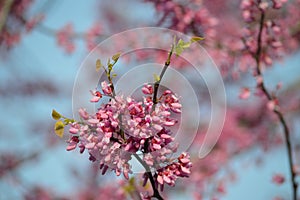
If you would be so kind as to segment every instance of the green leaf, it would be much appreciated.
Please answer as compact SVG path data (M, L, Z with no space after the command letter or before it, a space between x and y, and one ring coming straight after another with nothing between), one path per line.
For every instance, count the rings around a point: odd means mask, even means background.
M180 39L178 42L177 46L178 46L184 49L190 47L191 42L184 42L184 41Z
M64 134L64 126L65 126L63 122L59 120L59 121L56 122L54 128L56 135L57 135L62 138Z
M127 185L124 186L123 189L125 192L126 193L130 195L136 190L135 185L135 181L133 177L131 178L130 179Z
M189 48L192 43L203 40L205 38L195 36L191 38L189 42L186 42L181 39L179 39L179 40L175 46L174 50L176 55L179 56L185 49Z
M96 71L99 71L102 66L103 68L103 66L100 59L97 59L96 64Z
M117 62L121 54L122 53L118 53L112 56L112 60L114 60L114 62Z
M64 121L65 125L67 125L74 122L76 121L73 119L66 118Z
M205 39L203 37L199 37L195 36L191 38L190 42L193 42L191 43L195 42L200 41Z
M176 46L175 49L175 53L178 57L183 51L183 49L179 47Z
M156 82L160 81L160 76L159 76L156 74L152 75L154 76L155 83Z
M175 53L178 57L181 53L182 55L183 50L189 47L190 47L191 43L192 42L184 42L184 41L180 39L176 45L175 48Z
M135 183L135 178L133 177L131 177L129 181L130 186L131 185L134 185Z
M54 120L58 120L62 117L60 113L59 113L55 110L53 108L52 113L52 117Z

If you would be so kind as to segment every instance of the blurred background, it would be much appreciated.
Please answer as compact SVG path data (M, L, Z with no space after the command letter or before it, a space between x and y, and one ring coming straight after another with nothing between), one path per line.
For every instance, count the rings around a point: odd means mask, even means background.
M122 0L102 1L90 0L84 1L58 0L1 0L0 5L1 12L0 19L0 167L0 199L108 199L133 198L128 189L128 183L112 174L105 176L101 176L96 165L88 161L86 154L79 154L78 151L67 152L65 140L56 136L53 129L55 121L51 117L51 110L55 109L67 116L72 116L72 91L76 75L83 60L96 45L113 34L133 28L148 26L168 27L169 20L162 22L164 16L152 2L133 0ZM230 75L224 75L224 80L227 98L227 113L224 128L218 143L213 151L203 159L197 158L197 151L203 138L201 132L190 149L194 162L191 178L177 180L176 188L168 187L162 194L170 199L223 199L227 200L254 199L262 200L269 199L291 199L291 189L287 155L282 130L275 115L266 108L266 101L252 94L250 98L244 99L239 98L242 88L246 87L255 90L255 82L250 69L243 72L239 71L238 78L235 72ZM264 72L266 85L278 95L292 133L292 141L297 167L300 163L300 130L299 123L300 52L296 47L293 52L274 62L271 67L267 67ZM149 56L141 53L128 61L132 65L144 60L149 61ZM210 104L206 88L203 88L203 107ZM282 82L282 87L277 91L275 86ZM208 124L202 124L204 130ZM135 184L139 185L138 177Z

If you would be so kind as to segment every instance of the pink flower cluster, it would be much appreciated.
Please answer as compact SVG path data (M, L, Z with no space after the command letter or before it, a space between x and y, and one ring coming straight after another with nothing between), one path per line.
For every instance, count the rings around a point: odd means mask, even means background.
M97 44L97 37L99 37L101 33L102 35L103 30L102 26L98 24L93 25L91 28L90 28L86 34L86 43L87 49L91 51Z
M172 29L186 33L191 31L195 35L203 36L207 36L207 38L213 37L217 33L213 29L214 26L218 24L218 20L210 15L209 11L202 5L201 1L193 0L187 4L182 1L163 0L159 1L149 0L145 0L145 2L152 2L155 6L156 10L159 12L163 12L163 15L159 21L157 25L163 25L167 23L168 28Z
M122 173L127 180L131 172L132 174L130 161L133 154L143 153L142 163L143 161L149 168L158 169L154 176L156 180L162 187L164 183L174 186L177 177L188 177L192 165L190 161L188 153L182 153L175 161L170 156L177 151L178 144L174 142L173 133L169 128L175 125L178 121L172 116L176 113L181 114L181 105L177 96L169 90L165 90L158 99L158 103L154 104L152 97L154 90L151 84L145 84L142 90L144 95L142 101L138 101L131 97L126 98L122 95L114 95L113 90L110 84L104 81L101 84L102 91L92 91L92 97L91 102L99 102L103 96L107 96L111 99L106 103L101 104L96 113L92 114L87 113L84 109L78 110L82 120L72 123L69 130L70 136L68 143L67 150L69 151L74 149L78 146L82 154L87 149L90 156L89 160L99 162L103 175L109 169L115 172L118 176Z
M29 8L32 4L33 0L20 0L16 1L5 1L1 1L0 4L0 16L3 23L0 28L0 46L2 46L6 49L9 49L16 45L20 42L23 28L22 24L23 25L27 26L27 22L24 19L25 14ZM8 9L9 11L6 15L4 9Z
M75 45L73 39L74 32L73 29L73 25L71 24L66 24L62 29L57 32L57 38L56 36L57 42L57 44L63 48L68 53L72 53L75 49Z
M74 30L73 24L72 23L68 23L59 30L56 32L56 36L57 44L65 50L65 52L70 54L74 52L76 47L75 44L75 39L83 37L86 43L86 47L90 52L97 44L97 40L103 33L103 28L101 24L97 23L96 23L84 33L76 33Z
M255 18L256 13L260 13L256 11L258 9L262 11L264 11L271 7L274 9L280 9L283 5L283 4L287 2L287 0L263 0L265 1L259 0L243 0L241 4L241 8L243 11L243 17L246 21L250 22L254 20Z
M257 50L257 40L259 20L262 12L265 12L264 28L262 36L262 50L260 59L263 64L269 66L277 60L281 59L284 54L289 54L294 51L299 47L299 27L297 26L299 19L299 0L292 1L282 0L246 0L231 2L216 0L206 1L190 0L188 4L183 1L165 0L158 1L146 0L144 1L153 3L157 12L161 17L158 21L158 25L177 30L187 34L200 35L205 38L204 44L208 52L212 57L220 69L223 76L225 77L229 75L234 79L238 79L240 75L255 66L255 61L252 54ZM241 13L236 11L240 9ZM288 16L287 11L290 13Z
M190 162L190 158L188 154L186 153L182 153L178 158L178 162L173 162L175 163L170 164L165 167L158 170L157 179L157 183L161 186L161 190L163 190L163 186L165 182L166 183L169 185L174 186L175 184L176 179L179 177L188 177L191 172L190 169L192 167L192 163Z
M282 47L283 47L281 40L282 32L282 28L275 18L270 18L263 21L264 26L262 30L262 41L261 46L263 46L262 52L260 60L266 65L269 66L273 64L273 59L279 58L283 55L284 51ZM261 15L266 13L267 10L273 9L277 9L281 8L283 4L286 0L259 1L255 0L242 0L241 7L243 14L244 21L250 24L255 21L259 24ZM257 37L259 29L255 26L250 25L244 30L245 46L253 56L257 50Z

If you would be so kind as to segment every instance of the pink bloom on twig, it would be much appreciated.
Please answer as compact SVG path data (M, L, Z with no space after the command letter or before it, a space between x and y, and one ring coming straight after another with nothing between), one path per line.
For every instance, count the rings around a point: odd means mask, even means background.
M275 174L272 178L272 182L278 185L280 185L284 183L285 181L285 177L281 174Z
M249 98L251 93L250 92L249 88L245 87L241 89L239 96L240 99L248 99Z

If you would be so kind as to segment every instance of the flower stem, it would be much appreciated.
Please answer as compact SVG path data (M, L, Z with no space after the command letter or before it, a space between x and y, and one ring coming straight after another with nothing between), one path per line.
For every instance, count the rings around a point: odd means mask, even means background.
M289 170L291 175L292 188L293 192L293 200L297 200L297 191L298 185L296 181L296 174L293 168L294 164L293 165L292 148L291 143L290 132L285 119L282 112L279 109L275 107L273 111L277 116L284 130L285 141L287 149L289 166ZM256 70L257 76L262 76L260 61L262 44L262 33L264 24L265 12L264 14L263 10L260 18L259 31L257 41L257 50L254 56L255 56L256 66ZM265 86L263 81L262 81L258 84L258 88L260 88L269 101L275 100L274 99L274 98L270 93Z

